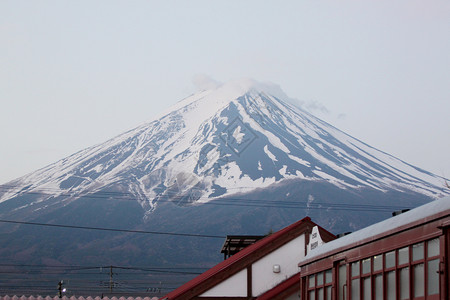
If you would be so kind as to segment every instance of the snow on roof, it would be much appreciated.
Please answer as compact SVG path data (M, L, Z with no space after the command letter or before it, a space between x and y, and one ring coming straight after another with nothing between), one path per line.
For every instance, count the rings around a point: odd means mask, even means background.
M305 265L315 260L322 258L322 256L331 251L339 252L338 251L341 247L343 251L346 246L358 244L372 240L378 236L394 229L399 229L405 226L416 222L419 220L426 219L437 214L444 216L450 214L450 197L444 197L423 205L404 213L367 227L355 232L322 245L309 253L299 265Z

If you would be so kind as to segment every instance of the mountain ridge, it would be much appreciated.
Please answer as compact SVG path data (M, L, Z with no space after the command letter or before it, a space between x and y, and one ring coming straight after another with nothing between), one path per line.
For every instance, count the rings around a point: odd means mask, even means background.
M388 218L392 211L416 207L450 192L444 185L443 178L415 167L358 140L307 112L284 101L282 93L270 94L270 89L260 90L247 81L240 85L234 82L228 92L226 84L185 98L162 115L104 142L85 149L34 172L0 186L0 221L12 220L23 224L0 222L0 257L9 264L24 265L43 265L154 266L159 270L190 266L210 267L223 259L220 250L223 240L198 236L261 235L278 230L307 216L331 232L338 233L353 231ZM189 279L184 274L155 273L147 275L135 274L133 279L159 282L161 287L171 290L174 282L182 283ZM69 270L52 276L54 283L76 277ZM128 232L89 230L85 228L124 229ZM190 233L197 236L168 235L159 233ZM50 274L39 271L37 276L49 278ZM137 234L130 231L145 231L149 234ZM71 289L75 294L78 288L71 285ZM49 226L33 226L24 222Z
M316 117L304 110L291 104L289 99L278 86L260 83L253 80L242 80L221 85L214 89L202 91L187 97L159 116L105 142L80 151L53 164L12 181L7 184L18 187L0 195L0 202L22 193L48 188L75 193L88 190L93 193L124 179L134 180L129 192L137 195L141 205L154 209L160 195L157 191L162 183L166 190L178 195L187 193L196 194L195 202L208 202L218 196L232 195L231 187L240 192L247 192L257 187L266 187L283 179L301 178L305 180L324 180L344 189L366 186L385 191L390 189L413 190L434 198L448 194L445 188L439 186L445 179L406 163L388 154L366 144ZM257 153L258 162L244 161L241 156L249 158ZM286 102L268 93L273 93L286 98Z

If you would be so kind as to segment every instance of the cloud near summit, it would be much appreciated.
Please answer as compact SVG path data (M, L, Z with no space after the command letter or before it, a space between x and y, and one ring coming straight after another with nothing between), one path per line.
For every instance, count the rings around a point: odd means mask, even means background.
M197 74L192 78L192 82L198 91L206 90L215 89L221 85L222 83L217 81L210 76L209 76L205 74Z
M237 80L231 81L227 83L224 83L216 80L210 76L205 74L198 74L192 77L192 82L195 87L197 91L200 91L216 89L224 85L239 85L248 87L252 86L260 89L268 91L274 96L288 102L293 105L299 107L303 108L312 113L316 112L328 114L330 112L326 106L316 100L311 100L307 101L301 100L294 98L289 97L282 89L279 85L271 82L260 82L256 80L248 78Z

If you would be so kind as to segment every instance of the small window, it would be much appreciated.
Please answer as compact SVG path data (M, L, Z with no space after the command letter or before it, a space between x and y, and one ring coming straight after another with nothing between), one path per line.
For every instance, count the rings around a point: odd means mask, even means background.
M320 272L313 275L309 275L307 279L308 281L308 294L309 300L331 300L331 298L325 298L328 294L328 288L332 289L331 288L332 282L332 269Z
M315 275L310 275L309 278L309 286L310 288L315 287Z
M385 254L386 265L386 268L390 268L395 267L396 263L396 260L395 251L392 251Z
M321 273L317 273L317 285L323 285L323 278L324 280L323 276L323 272L319 272Z
M317 290L318 294L317 292L318 295L317 300L324 300L324 290L325 289L321 288Z
M360 272L359 261L352 263L351 266L351 275L352 277L359 276Z
M386 282L387 288L387 299L390 300L395 300L396 298L396 271L392 271L387 273L387 278Z
M405 264L409 262L409 248L407 247L403 248L398 250L398 264L400 265Z
M359 294L360 296L360 280L358 277L357 279L353 279L351 285L351 299L360 299Z
M439 293L439 272L438 274L439 268L439 259L435 259L435 260L428 261L428 271L427 269L428 277L428 295L434 295Z
M439 240L438 238L434 239L433 239L427 242L428 246L427 251L428 249L427 257L433 257L439 255L440 251L440 247Z
M310 292L309 290L309 299L311 300L315 300L315 290L311 290Z
M345 288L347 285L346 276L347 278L347 270L346 265L340 265L338 271L338 276L339 284L338 289L339 299L344 299Z
M367 258L362 261L362 274L367 274L371 272L371 258Z
M424 257L424 243L422 242L423 243L414 244L412 247L412 251L413 261L422 260Z
M363 279L364 294L363 299L366 300L371 300L371 277L367 277Z
M325 272L325 283L332 283L332 270L328 270L326 271Z
M326 296L327 298L325 299L330 300L332 299L332 286L327 286L326 289Z
M413 267L414 271L414 285L413 283L414 289L414 296L417 297L423 297L425 293L424 288L425 277L424 276L424 264L422 264L424 263L418 264Z
M381 274L374 277L375 289L374 288L375 296L375 300L383 300L383 277Z
M378 255L373 257L373 266L374 272L382 270L382 255Z
M400 270L400 300L409 299L409 267L407 267Z

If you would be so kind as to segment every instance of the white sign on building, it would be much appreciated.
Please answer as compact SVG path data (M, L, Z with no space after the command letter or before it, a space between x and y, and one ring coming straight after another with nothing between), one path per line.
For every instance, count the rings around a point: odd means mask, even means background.
M319 231L318 226L314 226L311 233L310 240L308 246L308 253L313 250L320 246L324 243L320 235Z

